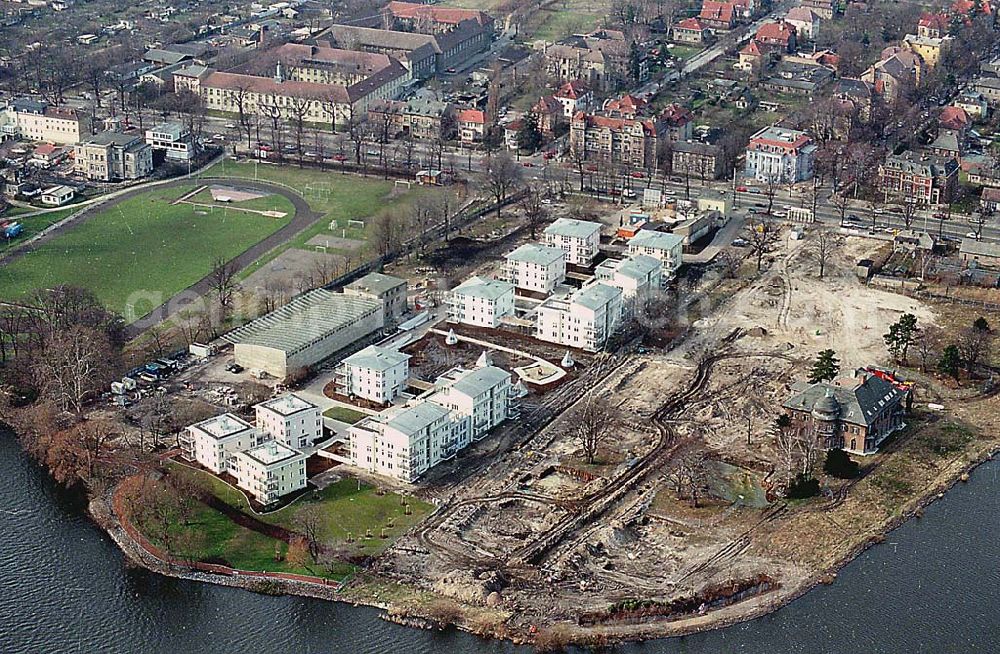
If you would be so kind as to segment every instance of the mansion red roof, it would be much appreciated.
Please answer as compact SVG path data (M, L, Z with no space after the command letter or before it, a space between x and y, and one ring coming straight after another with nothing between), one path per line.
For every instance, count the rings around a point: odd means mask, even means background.
M947 32L949 25L949 20L946 14L939 13L923 13L920 18L918 24L919 26L934 29L943 32Z
M965 110L959 107L953 106L948 106L942 110L938 118L939 125L947 129L952 129L959 130L964 129L971 123L970 118Z
M578 99L589 92L589 89L585 83L579 80L573 80L565 83L554 93L554 97L559 98L574 99Z
M710 20L718 22L723 22L732 23L734 18L735 5L730 2L720 2L713 0L704 0L701 11L698 18L705 20Z
M779 22L768 22L761 26L757 31L754 39L767 42L774 42L786 44L796 35L796 28L791 24L784 21Z
M678 22L675 28L684 30L699 31L703 31L707 28L696 18L691 17Z
M485 125L486 121L485 113L481 110L467 109L457 112L457 120L461 123L476 123Z
M692 120L692 114L690 110L680 105L674 103L667 106L660 116L662 120L672 127L682 126Z
M653 135L656 131L655 126L652 120L638 120L623 118L616 118L587 113L580 110L574 117L574 121L585 121L588 128L595 128L608 129L612 131L620 131L628 127L641 126L645 135Z

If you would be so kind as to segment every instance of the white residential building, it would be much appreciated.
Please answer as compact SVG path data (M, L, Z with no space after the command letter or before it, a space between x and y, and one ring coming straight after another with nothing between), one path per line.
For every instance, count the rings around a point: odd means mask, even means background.
M628 241L628 252L629 256L645 255L659 260L663 265L663 277L668 278L674 276L682 264L683 248L683 236L651 230L641 230Z
M589 265L597 254L600 241L601 224L597 223L565 218L560 218L547 227L544 231L545 244L554 247L562 249L566 254L566 263L583 266Z
M372 345L344 359L338 369L336 379L338 392L349 397L356 397L382 404L391 403L404 388L409 373L408 362L411 356L397 350Z
M565 251L560 248L530 243L521 246L506 256L505 274L508 281L518 288L547 295L552 293L565 279L566 266Z
M180 122L173 122L159 125L147 130L145 134L145 142L152 147L153 151L164 151L166 159L181 161L189 161L194 159L196 152L195 141L190 130Z
M792 183L812 179L817 148L811 137L805 132L770 126L762 129L752 136L746 149L745 176L766 182Z
M663 264L659 259L645 255L632 255L625 259L606 259L595 270L597 280L602 283L620 289L622 293L623 313L629 316L634 315L639 303L643 301L662 286L663 278Z
M622 292L619 288L595 281L568 296L555 296L544 301L537 309L536 335L538 339L588 351L599 351L615 331L622 316Z
M508 417L510 400L510 373L496 366L487 366L470 370L457 368L448 371L437 380L435 390L428 393L424 398L452 410L452 419L457 423L450 449L452 453L467 446L474 440L479 440ZM445 446L445 459L449 456L449 447Z
M349 429L351 463L370 472L413 482L431 467L445 458L442 453L451 442L452 432L455 426L450 418L450 410L430 401L421 401L410 406L395 408L362 420Z
M284 496L306 487L306 455L295 449L286 446L276 441L268 441L260 445L236 453L232 462L232 473L236 478L238 487L248 492L259 502L264 505L271 504Z
M259 445L263 438L254 426L235 415L226 413L189 426L180 438L183 454L187 459L195 461L216 474L224 473L229 471L231 459L240 451Z
M352 464L374 473L412 482L436 464L448 459L509 417L511 388L509 372L493 366L484 366L470 370L455 368L440 377L434 386L409 406L391 408L377 415L366 418L348 429Z
M255 406L257 428L271 438L289 447L299 449L308 448L323 438L322 422L319 407L293 394L286 394L261 403Z
M499 326L502 317L513 314L514 306L514 286L508 282L473 276L451 291L449 298L448 317L450 321L476 326L495 328Z

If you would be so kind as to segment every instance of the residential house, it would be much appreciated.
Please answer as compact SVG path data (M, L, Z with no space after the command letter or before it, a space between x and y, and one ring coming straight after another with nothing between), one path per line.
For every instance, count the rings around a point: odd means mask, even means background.
M539 130L545 136L550 138L554 136L557 132L562 130L567 121L563 120L564 112L564 108L562 104L551 95L547 96L542 96L531 108L530 113L535 116Z
M983 189L980 198L980 206L983 211L996 213L1000 207L1000 188L989 187Z
M254 425L231 413L225 413L189 426L179 437L182 454L187 460L194 461L216 474L230 472L231 461L237 452L257 446L265 440Z
M623 316L627 318L635 315L644 301L661 288L664 280L663 271L663 264L659 259L644 255L631 255L623 259L606 259L595 268L595 276L598 282L621 290Z
M452 446L460 449L483 438L487 433L510 417L511 374L501 368L487 364L471 369L456 367L441 375L435 382L433 390L423 395L426 400L447 408L450 412L450 418L455 424L452 435Z
M849 103L851 108L862 122L866 122L871 119L874 97L874 91L871 84L862 80L853 78L841 78L834 84L831 94L833 99L842 103Z
M638 119L624 119L586 113L581 111L575 115L570 125L570 150L575 153L581 153L585 159L624 163L639 168L652 168L656 165L657 145L659 139L663 134L663 124L654 118Z
M489 431L512 415L510 373L491 365L484 365L471 370L456 368L448 371L437 380L434 386L408 405L392 408L360 421L348 430L351 463L373 473L412 483L438 463L452 458L463 448L485 436Z
M770 50L775 52L788 53L794 52L797 47L796 27L787 21L771 22L765 23L759 27L753 38L758 44L762 50Z
M935 13L925 12L919 17L917 34L921 37L937 39L947 36L950 28L948 15L944 13Z
M149 175L153 170L152 147L144 141L141 136L111 132L103 132L95 136L87 138L76 145L74 149L74 170L85 175L88 179L107 182L139 179Z
M453 456L457 449L451 447L454 428L448 409L433 402L420 401L408 406L391 408L384 412L364 419L349 428L350 456L352 464L369 472L410 482L414 481L433 466Z
M954 106L946 106L938 116L938 121L939 127L957 132L964 138L965 132L971 125L972 121L970 116L964 109Z
M982 96L987 102L989 106L994 106L1000 103L1000 78L992 77L982 77L974 82L974 90Z
M535 338L545 341L593 352L601 350L620 326L623 310L621 289L599 282L594 282L568 295L551 296L537 307Z
M520 149L519 139L519 135L525 125L524 118L516 118L516 119L504 124L503 129L504 143L507 150L515 151Z
M563 109L563 117L568 123L578 111L585 111L589 110L593 101L593 94L585 83L579 80L573 80L563 83L552 97L562 105Z
M668 278L673 277L679 269L683 261L683 237L674 234L644 229L628 240L628 255L633 256L641 255L655 258L663 264L663 277Z
M752 39L738 52L738 60L734 67L735 69L744 71L752 78L757 78L768 68L773 58L772 52L766 51L760 46L756 40Z
M613 98L606 101L603 107L603 112L606 116L618 118L634 119L647 115L648 101L631 94L626 94L618 98Z
M898 155L890 154L879 167L879 188L887 198L895 198L900 202L913 202L923 205L936 204L949 201L957 185L959 166L954 158L945 158L922 154L907 150Z
M954 40L949 36L938 38L933 38L910 34L904 36L903 44L919 56L929 70L937 66L944 54L951 45Z
M704 0L699 14L697 18L705 27L717 30L731 30L735 26L737 19L734 2L722 2L714 0Z
M368 120L374 131L380 135L384 129L388 131L387 138L410 135L413 139L428 141L448 140L455 133L456 123L454 110L449 103L422 97L413 97L406 101L384 100L373 102L368 108Z
M517 288L528 291L549 295L566 279L566 252L559 247L530 243L519 247L505 256L505 279Z
M784 402L783 407L792 419L792 428L807 437L814 439L822 449L838 448L854 454L863 455L873 454L887 437L904 426L903 418L905 410L904 402L907 392L881 377L866 371L859 371L853 380L841 384L825 382L814 384L799 382L792 385L793 395Z
M81 111L74 108L52 106L47 103L23 98L17 98L10 101L4 109L0 110L0 122L3 126L3 135L33 141L64 145L74 145L91 134L91 119Z
M672 142L681 141L686 141L692 139L693 119L693 115L690 110L676 103L671 103L664 108L657 118L658 122L662 127L662 135Z
M701 45L707 42L711 37L711 28L696 17L682 20L673 26L672 33L674 42L696 45Z
M794 26L798 38L802 40L814 40L818 34L823 18L810 7L799 6L792 9L784 16L784 21Z
M760 130L752 136L746 149L745 176L762 181L777 181L781 183L794 183L812 178L817 147L812 139L805 132L770 126Z
M280 498L306 488L306 454L275 441L267 441L257 446L238 452L233 456L230 471L237 481L237 486L250 494L256 501L265 506L277 502Z
M835 0L800 0L800 6L810 9L823 19L830 20L834 18L838 4L835 4Z
M544 242L548 246L562 250L565 254L565 261L570 264L581 266L589 266L597 254L600 241L601 224L568 218L560 218L544 229Z
M700 179L715 180L722 176L725 157L722 148L716 145L691 141L679 141L672 144L671 149L671 172L676 175L686 175Z
M255 405L256 427L262 433L288 447L303 449L311 447L322 440L323 434L320 408L314 404L294 394L284 394Z
M960 94L954 101L953 106L962 109L971 118L977 120L985 119L988 115L988 104L985 97L980 93L976 91L968 91Z
M980 267L986 267L995 268L1000 267L1000 245L967 237L962 239L959 250L960 257L964 262Z
M47 168L60 163L66 159L70 150L64 147L60 147L49 143L43 143L34 149L31 156L30 162L43 168Z
M622 34L609 31L603 31L580 37L572 37L561 43L546 47L543 54L547 73L563 81L582 80L589 88L607 91L613 91L630 79L629 60L629 45ZM645 76L642 67L639 74L640 80Z
M480 327L497 328L504 317L514 313L514 285L505 281L474 276L466 280L450 292L448 299L448 320L454 322Z
M335 379L337 392L348 397L358 398L381 404L389 404L398 397L405 387L409 374L408 362L411 356L395 349L371 345L344 359L337 369Z
M946 157L955 159L960 161L963 148L964 131L949 129L939 129L935 140L927 146L926 150L931 154L940 157Z
M876 94L881 97L887 102L892 102L898 97L917 87L923 77L925 65L918 55L909 50L892 47L883 51L883 58L871 66L862 74L861 79L866 82L873 85ZM1000 97L1000 86L998 86L998 97Z
M477 109L464 109L457 112L457 122L460 139L463 144L469 144L480 142L485 138L487 121L485 112Z

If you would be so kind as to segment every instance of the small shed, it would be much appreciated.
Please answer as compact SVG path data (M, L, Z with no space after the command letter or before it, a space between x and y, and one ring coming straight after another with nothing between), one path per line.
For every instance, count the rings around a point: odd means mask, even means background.
M70 187L63 185L57 185L43 190L40 197L41 203L47 206L61 206L69 201L74 197L75 191Z

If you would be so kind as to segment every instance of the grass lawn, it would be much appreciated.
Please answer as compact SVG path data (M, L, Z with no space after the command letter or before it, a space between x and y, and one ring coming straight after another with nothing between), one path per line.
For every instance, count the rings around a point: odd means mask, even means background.
M702 50L702 48L693 46L675 45L674 47L669 49L668 51L675 59L686 60L690 58Z
M156 189L108 208L4 268L0 273L0 298L16 300L36 289L66 283L89 287L108 308L126 314L126 305L132 303L134 316L138 316L209 273L215 260L220 257L232 258L286 224L292 217L277 219L239 212L201 214L203 210L185 204L171 205L172 201L194 188L195 184L168 189ZM133 302L136 291L144 292L143 302Z
M335 406L325 411L323 415L332 419L350 424L355 424L364 418L367 414L345 407Z
M530 27L526 30L536 39L555 42L571 35L591 32L598 27L601 19L604 15L596 13L569 11L540 11L535 15L538 21L535 27Z
M22 235L11 241L0 239L0 254L19 245L26 239L42 231L48 227L62 220L75 211L75 208L68 208L35 216L21 217L20 214L27 213L34 210L15 207L0 218L5 219L15 219L24 226Z
M256 517L262 521L295 530L299 513L305 511L315 511L320 519L322 538L327 545L337 548L345 547L351 554L372 555L379 553L431 511L432 506L412 497L405 498L412 512L407 516L399 494L391 493L379 495L376 488L352 478L345 478L311 495L304 496L294 503L277 511ZM170 474L190 475L223 501L245 512L250 510L244 496L205 471L197 471L175 463L169 463ZM355 542L351 544L347 543L349 533ZM207 523L207 528L216 529L215 524ZM272 542L269 554L273 560L273 546ZM364 538L369 529L373 537ZM380 537L384 527L386 538Z

